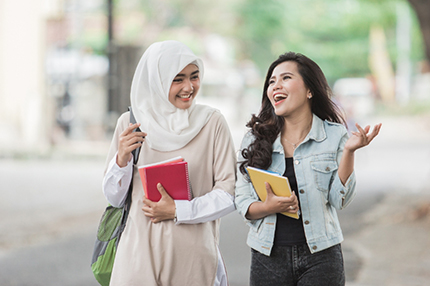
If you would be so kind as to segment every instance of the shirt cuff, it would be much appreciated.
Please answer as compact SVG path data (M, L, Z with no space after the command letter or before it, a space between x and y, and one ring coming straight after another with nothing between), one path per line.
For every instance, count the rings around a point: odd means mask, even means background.
M180 224L181 221L187 220L191 220L192 214L192 205L191 201L185 200L175 200L176 210L176 224Z

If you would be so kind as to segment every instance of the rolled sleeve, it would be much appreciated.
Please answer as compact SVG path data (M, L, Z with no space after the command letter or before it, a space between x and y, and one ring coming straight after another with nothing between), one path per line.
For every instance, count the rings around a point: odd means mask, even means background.
M103 192L107 200L112 206L116 207L120 207L124 204L127 194L128 189L131 181L133 169L133 165L132 160L129 160L126 166L122 168L116 164L116 160L117 154L116 154L109 163L106 173L104 177L102 186Z
M262 223L263 219L253 220L248 220L246 217L249 208L252 203L259 201L259 199L251 183L247 181L246 176L241 173L239 167L241 163L245 159L241 156L241 152L239 152L237 163L237 179L235 189L235 202L236 208L239 214L243 217L246 224L252 228L257 229ZM241 150L247 147L250 143L252 138L249 133L244 137L241 146Z
M331 187L329 196L329 200L332 206L336 208L337 210L341 210L348 206L351 202L355 196L356 192L355 191L356 182L355 171L353 171L349 177L344 186L342 183L337 172L335 175L335 178ZM337 163L339 164L341 160L342 155L345 144L349 137L345 130L345 134L342 137L340 142L338 151L337 156Z
M329 198L330 204L336 208L336 209L341 210L348 206L352 201L356 194L355 190L356 182L355 173L354 171L349 177L346 183L343 185L337 173L331 189Z

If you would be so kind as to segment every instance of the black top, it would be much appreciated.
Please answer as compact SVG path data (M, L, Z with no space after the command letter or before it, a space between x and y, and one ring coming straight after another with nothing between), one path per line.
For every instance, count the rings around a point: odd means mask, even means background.
M277 219L274 242L274 245L281 246L289 246L302 244L306 244L306 239L303 226L302 216L300 214L299 219L292 218L279 213L277 215ZM288 178L291 188L295 193L298 199L299 197L297 183L295 175L293 162L293 158L285 158L286 162L286 169L283 175ZM299 201L299 207L300 205L300 199Z

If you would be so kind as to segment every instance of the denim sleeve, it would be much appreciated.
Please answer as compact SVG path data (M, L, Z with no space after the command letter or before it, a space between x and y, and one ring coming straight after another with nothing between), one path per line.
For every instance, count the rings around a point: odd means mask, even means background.
M235 202L236 208L239 213L244 219L247 224L252 228L258 229L264 219L250 220L246 219L245 215L247 214L249 207L252 203L259 201L259 199L250 182L248 182L247 177L241 173L239 169L240 163L244 161L241 151L245 148L250 144L252 139L250 134L246 134L242 142L241 149L238 155L237 168L237 179L235 189Z
M335 176L330 189L329 196L329 200L330 204L338 210L341 210L348 206L356 195L355 189L356 183L355 171L354 170L350 176L344 186L340 180L337 170ZM345 144L349 137L347 133L342 136L337 153L337 163L339 166Z

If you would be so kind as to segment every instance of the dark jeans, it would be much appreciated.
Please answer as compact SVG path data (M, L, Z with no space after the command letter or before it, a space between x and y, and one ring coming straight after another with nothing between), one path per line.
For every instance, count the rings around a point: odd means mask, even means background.
M250 280L250 286L278 286L282 285L301 286L341 286L345 285L345 276L343 258L342 252L340 244L334 246L325 250L311 254L307 244L294 246L274 246L270 256L267 256L251 249L252 253Z

